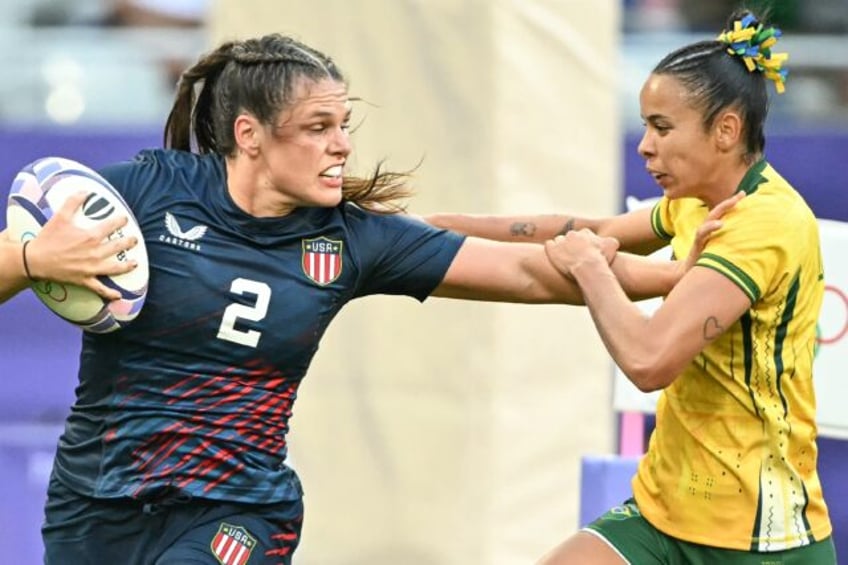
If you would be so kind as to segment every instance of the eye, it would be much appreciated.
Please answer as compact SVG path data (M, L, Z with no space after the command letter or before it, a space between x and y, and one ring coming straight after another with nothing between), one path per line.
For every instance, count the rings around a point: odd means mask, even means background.
M646 126L656 131L658 135L663 136L667 134L672 128L671 126L665 123L653 122Z
M648 121L643 120L642 123L643 127L647 129L656 131L656 133L662 136L668 133L672 129L671 125L665 122L659 121L652 119L646 120Z

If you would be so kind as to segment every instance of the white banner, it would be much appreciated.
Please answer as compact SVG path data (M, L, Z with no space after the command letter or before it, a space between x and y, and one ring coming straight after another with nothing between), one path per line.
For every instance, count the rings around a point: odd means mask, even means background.
M848 379L845 368L848 356L848 267L845 251L848 247L848 223L830 220L819 219L825 275L826 291L818 325L819 338L814 370L814 378L818 405L817 418L822 436L848 437L848 412L845 408L845 403L848 398ZM613 393L613 407L618 411L654 412L659 392L641 393L616 366ZM626 207L630 210L643 206L652 206L656 200L639 200L628 198ZM657 309L661 299L642 301L639 305L646 311ZM669 252L667 247L657 252L661 256L667 256Z

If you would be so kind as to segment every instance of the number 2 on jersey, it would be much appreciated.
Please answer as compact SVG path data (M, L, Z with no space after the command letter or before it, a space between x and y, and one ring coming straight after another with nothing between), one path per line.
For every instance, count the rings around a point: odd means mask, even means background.
M251 347L256 347L261 336L261 332L254 330L242 330L235 327L237 320L242 319L255 322L261 320L266 316L270 300L271 290L267 284L249 279L237 278L231 283L230 292L240 295L251 294L256 295L256 301L253 305L237 304L231 304L226 308L216 338Z

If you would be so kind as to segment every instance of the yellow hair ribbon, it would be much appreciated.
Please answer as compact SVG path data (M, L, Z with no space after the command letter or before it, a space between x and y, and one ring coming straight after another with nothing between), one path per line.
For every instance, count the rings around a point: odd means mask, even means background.
M783 33L776 27L769 27L765 28L756 20L752 14L747 14L741 20L733 21L733 29L722 32L718 37L718 41L726 44L728 53L741 58L749 72L760 71L767 78L775 83L775 88L779 94L785 92L785 82L788 72L782 67L789 55L785 53L772 53L771 49Z

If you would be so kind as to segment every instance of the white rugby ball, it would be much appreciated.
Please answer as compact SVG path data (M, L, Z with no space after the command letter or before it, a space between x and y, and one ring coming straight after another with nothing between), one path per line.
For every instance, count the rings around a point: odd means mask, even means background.
M36 237L44 225L61 207L69 196L82 190L90 194L73 218L75 224L84 228L93 227L99 222L118 214L128 216L127 224L109 235L108 239L135 236L139 242L134 248L116 255L119 261L135 260L138 266L130 272L114 276L101 276L100 280L108 287L118 290L122 298L109 302L85 287L48 281L37 281L30 286L37 296L45 305L62 318L90 332L105 333L122 328L136 318L142 308L147 294L149 270L146 248L138 222L122 197L103 177L85 165L69 159L57 157L45 157L27 165L16 175L9 193L7 211L7 230L13 240L26 241Z

